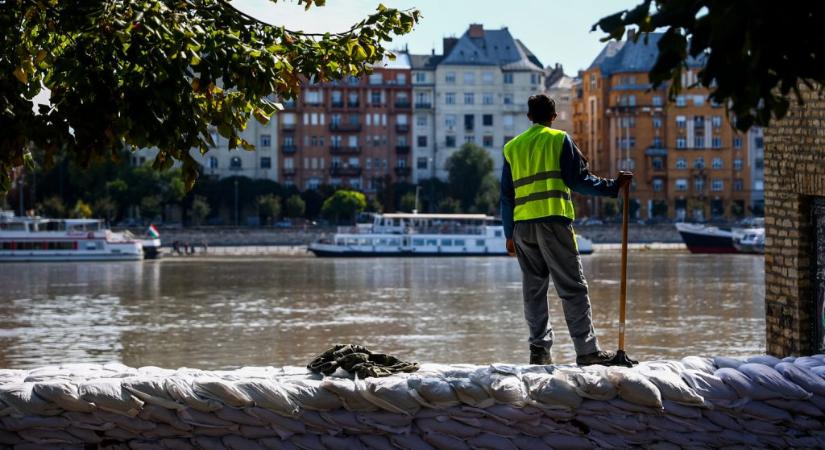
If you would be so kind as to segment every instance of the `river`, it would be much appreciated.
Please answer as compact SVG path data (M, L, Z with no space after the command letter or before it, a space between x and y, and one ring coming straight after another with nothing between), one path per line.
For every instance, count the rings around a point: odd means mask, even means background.
M527 362L527 345L521 298L520 272L515 258L449 258L321 259L310 257L253 258L201 258L115 263L33 263L0 265L0 368L23 368L71 362L121 362L130 366L195 367L213 369L260 365L305 365L314 355L339 342L357 343L410 360L449 363ZM677 252L638 251L630 255L629 275L627 351L633 359L678 358L688 355L746 355L764 352L765 340L763 258L751 255L695 255ZM583 266L590 285L595 325L603 348L615 350L618 326L619 252L607 251L583 257ZM557 340L553 350L556 363L572 362L575 356L561 312L561 304L551 286L550 307Z

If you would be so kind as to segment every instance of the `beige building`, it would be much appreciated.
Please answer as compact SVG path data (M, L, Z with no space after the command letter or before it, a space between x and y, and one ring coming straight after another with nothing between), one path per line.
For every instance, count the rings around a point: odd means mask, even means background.
M553 124L554 128L562 130L572 135L573 131L572 106L573 88L575 80L571 77L562 74L561 76L556 78L547 88L547 95L555 101L557 117Z

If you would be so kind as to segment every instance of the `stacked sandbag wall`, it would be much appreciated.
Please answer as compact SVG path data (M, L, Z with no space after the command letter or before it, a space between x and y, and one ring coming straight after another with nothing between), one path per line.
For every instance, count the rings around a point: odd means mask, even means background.
M653 361L631 368L489 365L423 365L418 372L381 378L356 379L341 371L326 377L296 368L251 367L232 371L172 370L149 367L136 369L117 364L101 365L76 364L30 370L0 370L0 445L21 448L81 448L88 446L145 449L155 448L258 449L454 449L619 448L637 446L668 448L774 447L825 448L825 355L780 360L766 355L747 359L689 357L679 361Z

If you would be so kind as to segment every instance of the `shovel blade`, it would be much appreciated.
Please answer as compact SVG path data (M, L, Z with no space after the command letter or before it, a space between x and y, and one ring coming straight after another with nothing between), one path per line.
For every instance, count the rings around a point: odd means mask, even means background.
M609 366L617 366L632 367L638 364L638 361L630 359L627 355L624 350L618 350L614 358L610 361Z

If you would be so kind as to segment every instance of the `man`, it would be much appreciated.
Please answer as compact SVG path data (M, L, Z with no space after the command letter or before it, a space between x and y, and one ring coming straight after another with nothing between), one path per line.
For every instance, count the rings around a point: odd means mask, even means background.
M591 305L572 226L574 209L570 194L571 190L588 195L616 197L623 186L631 182L632 174L621 172L616 180L600 178L589 172L586 160L566 132L550 128L556 117L555 102L544 94L530 96L528 103L528 118L534 123L529 129L513 139L504 146L504 162L501 185L501 210L508 254L517 257L523 276L523 296L525 317L529 328L530 364L552 364L550 352L554 335L549 323L547 291L550 277L562 302L566 322L577 353L577 365L608 364L615 354L600 350L592 322Z

